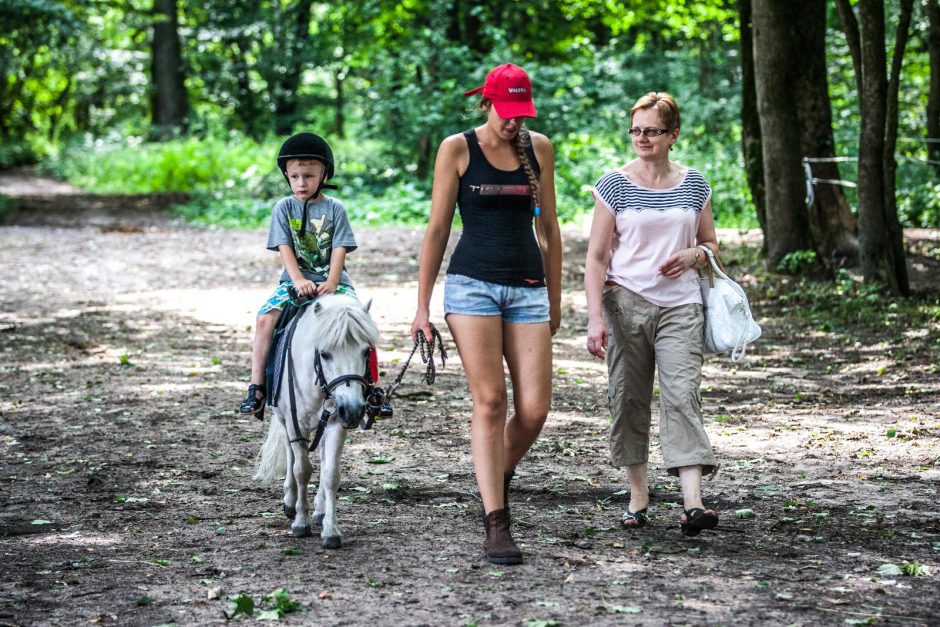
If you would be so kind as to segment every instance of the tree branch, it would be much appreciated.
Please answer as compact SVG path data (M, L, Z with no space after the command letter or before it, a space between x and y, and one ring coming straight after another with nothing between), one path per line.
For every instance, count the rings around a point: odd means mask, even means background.
M840 17L855 70L855 75L857 88L860 93L862 89L861 54L861 47L858 22L853 11L851 4L851 0L835 0L837 5Z
M895 44L889 71L886 109L885 157L893 160L897 142L898 118L899 77L907 42L909 37L909 27L912 19L913 7L913 0L900 0L900 14L895 37Z

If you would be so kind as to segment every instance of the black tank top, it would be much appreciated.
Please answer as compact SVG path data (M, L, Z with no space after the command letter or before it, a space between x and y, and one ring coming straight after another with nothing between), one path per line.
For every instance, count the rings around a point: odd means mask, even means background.
M463 226L462 234L452 255L447 272L502 285L521 287L545 287L543 263L533 229L533 213L531 189L523 167L510 171L497 169L487 161L479 145L475 132L472 128L464 133L469 149L469 165L461 178L457 201ZM537 177L541 171L531 145L526 150L532 167Z

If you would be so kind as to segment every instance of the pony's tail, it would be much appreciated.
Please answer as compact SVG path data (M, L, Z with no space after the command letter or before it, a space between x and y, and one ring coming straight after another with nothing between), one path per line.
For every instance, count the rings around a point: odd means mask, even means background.
M286 436L283 421L274 415L270 421L266 439L259 452L257 468L253 478L266 483L273 482L283 477L287 470Z

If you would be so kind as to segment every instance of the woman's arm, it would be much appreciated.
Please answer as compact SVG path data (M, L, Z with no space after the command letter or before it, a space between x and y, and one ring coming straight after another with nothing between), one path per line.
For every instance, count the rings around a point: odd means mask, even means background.
M706 203L700 215L700 220L698 229L696 235L696 245L705 245L712 250L716 257L720 254L716 231L714 223L713 211L711 198ZM707 259L702 259L696 267L703 267L708 264Z
M422 331L427 339L431 340L430 315L430 300L449 238L459 189L460 167L467 160L469 152L465 140L461 134L447 137L439 147L435 163L430 215L427 229L423 238L419 260L419 277L417 311L411 329L412 338L416 338L418 330Z
M552 144L546 136L536 133L531 133L533 147L540 166L539 188L540 192L540 213L536 220L536 234L542 257L549 299L551 332L554 335L560 326L561 318L561 291L562 245L558 222L554 178L554 158Z
M608 337L607 325L602 313L602 297L611 255L612 242L615 234L615 219L613 213L598 199L595 204L585 264L584 283L587 303L588 321L587 347L589 352L599 358L603 358L606 352Z
M674 253L660 266L660 273L669 278L677 278L690 269L698 269L704 267L708 264L707 255L697 247L705 244L717 256L719 252L713 217L711 200L709 199L701 211L696 236L695 246L679 250Z

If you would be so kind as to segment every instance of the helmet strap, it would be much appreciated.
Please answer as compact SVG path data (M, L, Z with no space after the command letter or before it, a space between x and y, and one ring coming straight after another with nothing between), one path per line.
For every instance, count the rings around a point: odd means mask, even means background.
M339 189L336 185L324 182L322 178L321 181L315 192L304 201L303 208L301 226L297 233L299 239L302 239L306 227L308 215L307 206L310 201L318 198L323 189ZM282 171L289 185L290 183L289 179L287 176L286 171Z

